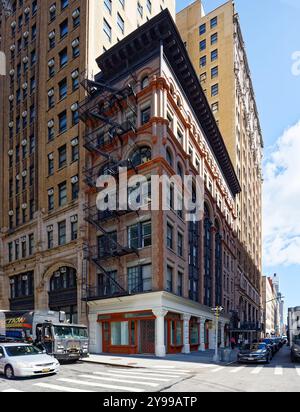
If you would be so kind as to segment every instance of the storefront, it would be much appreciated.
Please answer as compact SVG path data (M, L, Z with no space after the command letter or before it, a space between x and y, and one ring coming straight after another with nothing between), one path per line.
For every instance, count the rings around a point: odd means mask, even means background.
M98 315L98 322L101 323L102 331L102 347L104 353L121 354L155 354L155 316L151 311L139 312L141 313L135 312L130 313Z
M190 321L190 331L189 335L190 339L190 351L192 352L199 351L200 344L200 323L199 318L193 317L192 317Z
M90 349L91 353L132 354L154 354L159 357L163 357L167 354L187 353L215 348L214 318L209 309L190 300L184 299L166 292L155 292L150 294L134 295L89 302ZM221 340L219 345L224 346L225 326L230 320L221 317L220 322L221 331L219 335Z

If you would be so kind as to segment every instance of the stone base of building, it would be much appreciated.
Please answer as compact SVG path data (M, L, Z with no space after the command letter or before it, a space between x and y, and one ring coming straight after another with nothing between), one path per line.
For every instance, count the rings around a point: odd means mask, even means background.
M105 353L120 354L154 354L159 357L164 357L168 354L184 353L188 354L192 351L200 351L211 350L215 348L216 336L214 315L209 308L166 292L155 292L151 293L89 302L90 352L97 354ZM226 332L228 328L229 318L222 317L219 324L219 346L224 347L228 344L229 337Z

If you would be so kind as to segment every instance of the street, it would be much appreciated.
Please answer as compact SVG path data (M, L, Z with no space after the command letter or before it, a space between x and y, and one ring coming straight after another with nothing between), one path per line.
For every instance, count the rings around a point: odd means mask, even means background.
M290 349L284 346L279 353L274 357L270 365L239 365L235 364L230 366L219 366L197 373L197 375L187 381L175 385L166 391L183 392L189 391L194 392L291 392L300 392L300 364L293 364L290 360Z
M141 369L123 368L83 363L62 365L59 375L11 381L7 381L4 377L0 376L0 392L109 392L135 392L139 393L148 392L160 392L178 383L190 378L192 374L184 370L174 369Z
M62 365L60 375L49 377L8 381L3 377L0 378L0 392L129 392L135 392L139 393L148 392L273 392L293 391L300 392L300 365L291 364L289 348L285 347L275 356L270 365L243 365L233 364L228 366L208 365L194 369L188 369L185 363L183 368L177 367L166 367L138 369L134 368L125 368L83 363Z

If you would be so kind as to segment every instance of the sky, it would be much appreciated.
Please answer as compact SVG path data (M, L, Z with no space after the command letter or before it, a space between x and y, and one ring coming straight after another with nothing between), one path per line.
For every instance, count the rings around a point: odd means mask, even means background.
M235 0L236 9L239 14L251 70L260 117L265 145L264 156L264 188L263 200L264 222L264 275L271 276L274 272L280 276L282 293L285 297L286 307L300 306L300 144L300 0ZM225 2L221 0L203 0L205 12L209 12ZM180 10L193 2L188 0L177 0L177 9Z

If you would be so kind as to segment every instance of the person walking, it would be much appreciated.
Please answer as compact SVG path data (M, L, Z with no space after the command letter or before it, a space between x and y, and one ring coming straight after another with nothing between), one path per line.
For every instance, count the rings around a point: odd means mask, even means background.
M236 346L236 340L233 336L230 341L232 350L234 350Z

